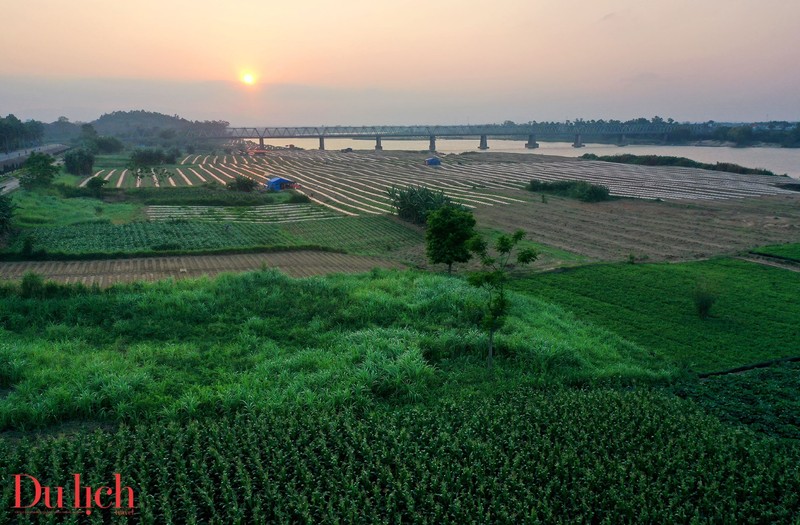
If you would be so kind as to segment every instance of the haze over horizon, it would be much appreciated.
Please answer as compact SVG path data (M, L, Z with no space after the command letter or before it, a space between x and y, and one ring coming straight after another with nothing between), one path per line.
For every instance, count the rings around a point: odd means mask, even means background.
M800 68L796 68L796 51L800 46L800 3L780 0L656 0L645 2L634 0L500 0L491 4L469 0L370 2L350 0L279 4L243 0L224 4L202 0L119 2L31 0L3 6L4 18L11 21L0 35L0 114L52 122L62 115L74 121L91 121L110 111L141 109L179 115L192 120L228 120L232 125L453 124L513 121L651 117L657 115L682 121L729 121L800 120Z

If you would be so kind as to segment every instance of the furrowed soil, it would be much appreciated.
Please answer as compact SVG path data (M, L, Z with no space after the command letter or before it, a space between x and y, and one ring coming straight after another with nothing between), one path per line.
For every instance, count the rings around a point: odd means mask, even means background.
M336 273L356 273L368 271L375 267L388 268L403 268L400 264L375 258L336 253L309 251L292 251L288 252L223 255L159 257L93 261L70 261L0 262L0 279L19 280L26 272L34 272L47 279L65 283L81 283L89 285L109 286L116 283L138 281L154 281L169 278L197 277L204 275L212 276L225 272L238 272L258 269L263 266L276 268L292 277L303 277Z
M702 259L718 255L731 255L767 244L779 244L800 241L800 199L794 196L772 196L759 198L704 201L681 201L659 202L640 200L622 200L598 203L586 203L562 198L548 197L546 203L537 201L491 208L483 207L474 210L478 223L483 226L504 231L520 228L528 232L528 238L536 242L579 254L592 260L611 261L627 259L632 253L637 259L656 261L677 261Z

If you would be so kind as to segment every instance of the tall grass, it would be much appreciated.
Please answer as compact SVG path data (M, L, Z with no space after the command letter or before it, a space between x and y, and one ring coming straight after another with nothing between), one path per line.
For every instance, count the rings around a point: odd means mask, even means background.
M421 401L443 395L460 384L475 381L493 390L492 378L483 371L485 341L480 329L481 293L459 280L411 272L375 271L367 275L294 280L270 270L215 279L116 286L105 290L37 283L24 289L5 288L0 303L0 382L11 390L0 402L0 428L32 428L69 420L129 421L159 417L181 419L201 413L222 414L243 406L277 406L287 402L330 405ZM507 386L558 384L624 384L666 380L674 376L675 369L632 344L574 319L559 308L514 294L508 325L496 335L499 375L506 378Z

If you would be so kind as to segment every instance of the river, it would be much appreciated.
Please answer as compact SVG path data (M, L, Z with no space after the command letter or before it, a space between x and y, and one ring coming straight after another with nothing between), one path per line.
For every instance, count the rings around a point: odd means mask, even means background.
M800 179L800 149L764 147L746 148L691 146L630 145L624 147L607 144L596 144L588 143L584 148L573 148L569 142L539 142L540 148L530 150L525 148L524 141L502 140L489 139L489 152L501 152L535 154L575 157L588 153L600 155L628 154L643 155L651 154L684 157L704 163L727 162L738 164L746 167L767 169L779 174L787 174L792 177ZM438 153L461 153L471 151L478 151L478 138L467 140L437 138L436 143ZM374 149L374 140L341 139L325 138L325 145L327 150L338 150L346 148L369 150ZM389 140L384 138L382 144L384 151L400 150L423 151L428 149L428 140ZM298 147L306 149L317 149L319 145L318 139L285 139L265 140L266 145L283 146L291 143Z

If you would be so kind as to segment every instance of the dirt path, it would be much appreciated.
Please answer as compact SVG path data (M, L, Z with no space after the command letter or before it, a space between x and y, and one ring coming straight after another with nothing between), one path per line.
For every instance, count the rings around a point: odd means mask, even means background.
M11 176L9 179L1 183L0 184L0 195L9 193L13 191L19 187L19 180Z
M97 284L101 286L109 286L115 283L140 280L153 281L172 277L179 278L207 275L211 276L224 272L237 272L258 269L264 266L276 268L293 277L302 277L335 273L355 273L367 271L375 267L388 268L403 268L400 264L369 257L314 251L294 251L290 252L241 254L229 255L183 256L105 260L83 261L44 261L0 262L0 280L19 280L26 272L34 272L48 279L68 283Z
M794 263L790 261L767 256L763 256L756 254L747 254L749 255L738 257L739 259L758 264L780 268L796 272L800 272L800 263Z

